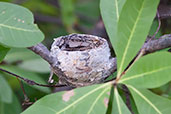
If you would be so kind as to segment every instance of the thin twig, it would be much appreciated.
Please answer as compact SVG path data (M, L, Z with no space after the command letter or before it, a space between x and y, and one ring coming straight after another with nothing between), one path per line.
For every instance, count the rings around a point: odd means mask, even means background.
M170 47L171 47L171 34L169 34L161 36L159 39L147 40L149 41L145 42L140 51L141 53L141 50L144 50L144 55L149 54L147 53L152 53L156 51ZM53 63L57 62L58 61L53 59L55 58L50 57L49 53L50 55L50 53L48 49L42 44L41 43L37 45L29 48L31 50L42 57L45 60L53 67ZM113 67L115 68L113 68L114 70L113 69L114 73L117 69L117 65L116 60L117 60L115 57L113 64L114 63Z
M154 39L156 35L159 31L161 26L161 23L159 11L157 9L157 16L159 25L158 26L156 31L152 37L151 39Z
M68 91L76 88L76 87L69 86L66 86L62 87L58 87L53 90L54 94L56 92L64 91Z
M145 51L144 55L155 52L156 51L167 48L171 47L171 34L167 34L162 36L158 39L152 40L151 40L145 43L141 49L141 50L144 49Z
M40 84L32 80L27 79L22 77L18 75L8 71L1 68L0 67L0 71L7 72L5 73L12 74L10 75L18 78L22 80L30 85L35 85L45 87L63 87L67 85L64 85L60 84L52 85Z
M141 49L142 50L146 51L144 53L144 55L145 55L149 53L152 53L156 51L170 47L171 47L171 34L166 34L168 35L164 35L159 38L160 39L155 39L145 42ZM29 48L29 49L39 55L45 60L53 67L52 65L54 62L58 62L54 60L55 59L49 56L50 52L48 50L44 45L40 43L40 44L37 45ZM117 67L116 60L117 60L115 57L114 62L114 70L115 72Z
M17 76L16 78L18 81L22 90L24 97L25 101L29 101L29 99L24 89L23 84L21 81L22 80L17 79L19 78Z
M124 74L132 67L134 63L142 57L145 53L144 49L140 50L140 51L133 61L124 72ZM122 76L122 75L121 74L121 76ZM120 76L120 78L121 78L121 77Z
M132 66L137 60L145 54L145 52L143 48L141 51L140 49L140 51L137 55L130 63L127 67L122 73L116 80L117 83L121 78Z
M144 54L145 55L149 53L150 53L166 48L171 47L171 34L168 34L161 37L161 38L149 41L145 43L141 49L145 51ZM49 55L50 52L48 50L44 45L40 43L40 44L37 45L29 48L31 50L42 57L44 59L50 63L48 64L51 64L52 65L54 61ZM17 77L22 80L29 84L30 85L35 85L45 87L63 87L67 85L62 85L58 84L56 85L52 85L40 84L28 79L21 77L20 76L10 72L1 68L0 69L0 70L7 73L12 75L13 76ZM116 57L114 60L114 71L116 71L116 64L117 66L116 61Z
M35 102L30 102L30 100L27 95L24 88L23 83L21 82L22 81L17 78L19 77L16 77L19 82L21 88L24 96L24 103L23 101L22 106L27 105L33 104Z

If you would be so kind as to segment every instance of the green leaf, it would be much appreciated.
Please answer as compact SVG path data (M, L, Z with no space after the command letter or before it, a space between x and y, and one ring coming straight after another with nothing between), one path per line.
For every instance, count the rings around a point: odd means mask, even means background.
M15 66L0 66L0 68L4 69L11 72L16 74L20 76L34 81L41 84L47 84L38 74L31 72L25 70L17 67ZM50 93L50 88L42 87L34 85L36 86L34 86L30 85L30 86L35 88L41 91L46 93Z
M88 0L82 1L78 0L75 4L75 11L78 16L79 14L85 16L88 20L86 21L91 22L88 24L93 23L90 25L93 25L95 20L98 20L100 15L99 9L99 5L100 1L99 0L95 0L91 1L93 0ZM84 21L84 19L80 19L79 22L80 24L80 21ZM81 25L82 27L82 22Z
M59 0L60 6L61 7L62 19L64 24L67 28L68 30L69 28L69 32L75 31L72 29L73 24L76 22L76 17L74 13L74 6L73 2L75 1L71 0Z
M117 88L114 88L114 99L113 103L112 114L131 114L129 110L123 101L118 92Z
M136 87L147 88L155 88L167 83L168 82L171 80L171 74L170 76L171 66L171 54L168 52L155 52L157 53L150 54L145 56L141 58L133 64L133 65L120 80L119 83L121 83L131 85Z
M170 114L171 110L171 100L168 99L157 95L153 93L148 90L144 89L138 89L132 86L128 86L130 91L131 91L131 95L132 94L138 109L139 113L142 114Z
M12 91L10 87L6 81L3 77L1 73L0 76L0 100L3 102L7 103L11 103L12 101Z
M161 95L171 99L171 80L170 82L158 88L152 90L155 92L161 94Z
M117 76L117 72L115 72L108 77L106 77L108 78L104 80L106 81L110 81L116 77Z
M21 114L29 114L33 113L40 114L92 114L96 113L99 114L103 114L106 112L109 98L109 95L107 94L110 94L111 83L107 83L105 84L92 86L80 88L64 92L55 93L55 94L48 95L39 100L25 111Z
M9 63L18 62L18 64L17 64L20 68L31 71L36 72L45 73L49 73L50 71L50 67L48 63L46 63L48 62L42 59L42 58L31 51L25 48L15 48L11 49L8 53L8 54L5 58L5 62L6 60L8 64Z
M111 114L112 110L113 101L114 93L114 86L112 86L110 90L110 95L108 105L108 107L106 111L106 114Z
M24 61L20 64L19 63L19 67L30 71L44 73L49 73L50 71L50 67L48 63L49 62L47 62L41 58L39 59L35 59Z
M13 93L12 96L12 102L10 103L5 103L1 101L0 102L0 114L20 114L21 112L21 107L20 103L17 98Z
M126 0L108 0L106 3L106 0L101 0L100 3L100 7L102 18L106 28L108 34L113 47L114 47L115 50L116 46L116 41L118 40L116 35L117 29L117 25L119 18L121 10Z
M119 94L124 102L124 103L128 102L127 103L129 102L130 107L131 105L131 111L135 114L139 114L134 100L131 94L128 94L126 88L121 85L118 85L118 89L117 87ZM129 99L129 101L127 100ZM126 91L125 92L125 90L126 90ZM129 98L128 98L128 97L129 97Z
M22 2L22 6L26 7L32 11L33 12L38 12L35 14L39 15L40 14L51 15L55 15L55 17L58 13L59 15L58 7L57 9L56 5L53 5L49 3L46 2L48 1L36 0L30 0ZM44 24L43 22L42 24ZM47 28L46 29L47 31Z
M142 46L145 40L148 33L153 20L155 16L159 0L127 0L125 3L121 12L118 24L117 33L117 40L115 40L116 42L115 50L117 57L117 62L118 76L120 76L123 71L127 66L130 62L136 55Z
M5 58L5 62L6 60L9 64L10 63L18 61L25 61L35 59L40 59L41 57L37 55L28 49L24 48L12 48L8 53Z
M28 47L36 44L42 41L44 37L43 33L41 32L37 26L37 25L34 24L34 21L32 13L27 9L23 7L13 4L2 2L0 2L0 39L0 43L1 43L10 47Z
M10 49L11 48L7 48L1 45L0 46L0 63L2 61Z

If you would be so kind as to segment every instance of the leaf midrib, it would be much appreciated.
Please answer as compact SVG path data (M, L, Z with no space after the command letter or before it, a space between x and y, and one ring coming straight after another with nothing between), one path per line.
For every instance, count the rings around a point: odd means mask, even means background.
M147 98L140 92L135 88L133 86L127 85L127 86L133 90L143 99L145 100L143 101L145 101L150 105L152 106L155 111L159 114L163 114L159 111L161 110L157 110L159 109L149 100L147 99L149 98Z
M132 31L128 39L128 42L125 48L125 50L123 54L122 60L121 61L120 68L119 68L117 77L119 77L120 76L122 71L121 71L126 57L128 48L129 48L130 43L134 34L135 30L135 29L137 26L137 24L140 18L142 11L142 10L144 6L144 2L145 2L144 0L140 9L136 20L132 29Z
M109 88L105 88L97 97L90 108L87 114L90 114L93 109L95 105L95 103L96 105L98 101L105 92L109 90Z
M7 25L1 24L0 23L0 27L3 27L16 30L29 32L39 32L39 30L33 30L20 28L15 27Z
M119 1L115 0L115 4L116 12L117 22L119 19L119 11L118 6L118 2Z
M59 114L63 112L76 104L80 101L82 100L89 95L98 90L105 87L110 85L112 83L110 82L107 83L102 85L97 88L96 88L93 90L84 95L78 99L74 102L67 106L63 109L57 112L56 114Z
M115 89L115 95L118 108L118 110L119 114L123 114L122 113L120 105L118 92L116 87Z
M126 81L137 78L145 76L150 74L164 70L165 70L170 68L171 70L171 66L167 67L165 67L157 69L147 72L140 74L134 75L127 78L124 78L119 81L119 83L124 83L122 82Z

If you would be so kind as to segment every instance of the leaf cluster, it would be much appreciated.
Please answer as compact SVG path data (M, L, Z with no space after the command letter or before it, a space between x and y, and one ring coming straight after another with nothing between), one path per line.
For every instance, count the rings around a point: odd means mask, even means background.
M117 73L116 80L105 83L76 89L70 91L54 93L49 95L47 95L39 100L23 112L21 114L29 114L33 113L40 114L45 114L49 113L52 114L69 113L78 114L86 113L90 114L97 113L102 114L106 113L119 114L130 114L133 112L137 114L170 114L171 110L171 101L167 98L156 94L149 90L160 87L170 82L171 78L170 72L171 70L171 54L163 51L147 55L142 57L143 50L138 53L145 41L157 11L157 7L159 3L159 0L118 0L101 0L100 5L101 15L111 42L116 54L117 60ZM33 14L28 10L20 6L8 3L0 2L0 45L0 60L2 61L9 49L15 47L27 47L32 46L42 41L44 37L43 33L39 29L34 23ZM19 57L27 61L18 68L11 66L0 66L2 68L36 81L42 83L46 83L45 81L38 77L36 73L24 71L21 67L31 71L46 72L45 70L33 68L28 68L29 63L34 64L41 59L36 56L34 61L29 60L28 55L35 56L25 50L24 50L27 56L23 57L19 56L18 51L16 55L15 49L8 54L14 55L14 59ZM16 96L12 94L12 91L4 78L1 75L0 80L1 84L6 85L0 88L2 92L0 92L0 108L6 105L11 106L6 103L16 102L15 103L17 107ZM64 12L62 17L68 30L72 32L71 25L72 23L76 22L75 18L72 14L71 20L67 21L73 9L71 0L67 4L68 8L66 9L63 7L67 0L59 0ZM126 85L131 95L129 98L132 109L130 109L124 97L123 90L121 87L123 84ZM49 88L33 87L46 93L50 92ZM6 59L13 60L7 55ZM47 63L42 62L45 67ZM16 112L20 112L22 110L15 110Z

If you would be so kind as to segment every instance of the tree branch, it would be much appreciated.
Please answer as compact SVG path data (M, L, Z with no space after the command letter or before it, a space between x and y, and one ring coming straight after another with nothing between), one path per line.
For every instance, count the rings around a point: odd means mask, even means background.
M18 75L8 71L4 69L0 68L0 71L2 71L6 73L11 74L11 76L13 76L20 79L21 80L22 80L28 84L31 85L35 85L45 87L63 87L67 85L56 84L58 85L52 85L40 84L32 80L27 79L22 77Z
M149 54L147 53L152 53L159 50L171 47L171 34L166 34L168 35L164 35L159 38L160 39L150 40L150 41L145 43L143 46L141 50L144 49L145 53L144 55Z
M34 46L30 47L27 48L29 49L40 56L45 60L51 65L54 63L54 58L50 56L50 53L46 46L45 46L41 43L38 44Z
M161 19L170 18L171 18L171 7L168 5L159 5L158 9L159 13Z
M142 56L145 55L150 54L148 53L152 53L156 51L171 47L171 34L169 34L161 36L159 39L150 39L148 36L147 39L148 39L144 44L137 55L138 57L139 53L141 53L143 50ZM114 71L118 70L116 69L117 67L116 59L115 57L115 63L114 61L115 64ZM132 64L131 62L130 66ZM127 66L126 70L128 68Z
M159 24L156 31L152 37L152 39L155 38L156 34L159 32L161 25L161 23L159 11L158 9L157 12L158 24Z
M150 41L145 42L141 49L142 50L144 50L144 55L155 52L156 51L167 48L171 47L171 34L169 34L161 36L159 39L152 40L148 40ZM51 65L55 62L54 58L53 58L49 56L50 54L49 50L42 44L41 43L34 46L27 48L31 50L34 52L39 55ZM117 67L116 59L115 57L114 62L114 70L115 72Z
M140 51L140 53L142 49L144 51L144 55L155 52L156 51L167 48L171 47L171 34L166 34L168 35L164 35L158 39L152 40L147 41L143 46ZM32 50L34 52L39 55L51 65L53 65L54 62L56 62L50 55L50 54L49 50L42 44L40 43L35 46L29 47L28 49ZM19 79L24 81L30 85L34 85L46 87L63 87L67 85L50 85L40 84L31 80L24 78L16 74L10 72L6 70L0 68L0 71L2 71L12 75L13 76L19 78ZM113 58L114 62L113 64L114 64L113 68L114 70L112 71L116 71L117 67L116 58ZM60 91L62 90L58 90L56 91ZM71 87L68 88L71 89Z

